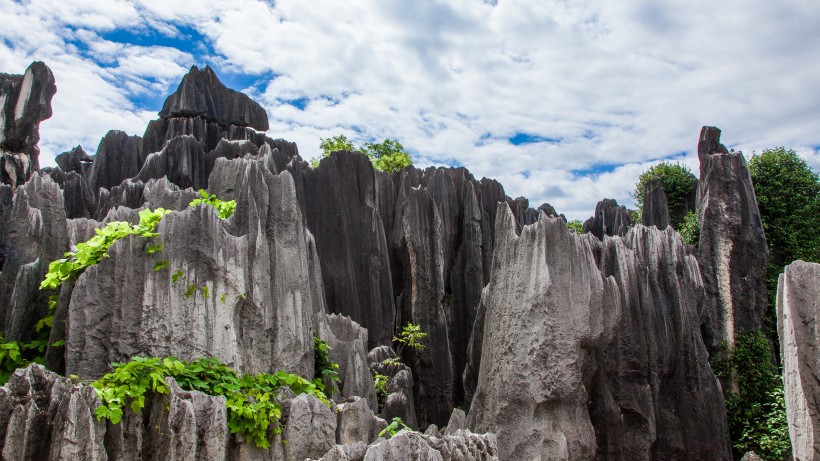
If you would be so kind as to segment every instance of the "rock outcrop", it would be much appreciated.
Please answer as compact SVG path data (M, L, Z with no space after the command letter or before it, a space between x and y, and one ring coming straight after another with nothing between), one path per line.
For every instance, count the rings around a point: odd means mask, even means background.
M670 212L668 204L668 198L661 182L657 180L647 182L644 191L644 197L641 215L642 224L647 227L654 226L661 230L666 229L671 223Z
M596 351L591 382L590 412L598 443L598 459L625 460L675 459L680 460L732 460L722 391L709 365L707 352L699 331L703 297L703 284L696 260L674 230L668 226L664 231L637 225L622 239L606 238L600 246L599 264L603 273L615 279L623 305L622 316L615 329L612 341Z
M820 264L797 261L787 266L779 278L777 296L777 322L780 341L787 418L794 459L803 461L820 460L820 283Z
M43 62L33 62L23 75L0 74L0 182L10 185L15 188L26 181L32 173L39 170L39 123L51 117L52 113L51 101L56 91L55 79L50 69Z
M314 298L318 282L310 269L315 249L312 236L303 226L292 177L286 172L274 176L267 167L269 158L218 161L213 174L223 186L230 181L237 201L236 213L227 221L220 220L213 207L203 205L166 216L158 225L162 253L146 254L147 239L131 236L115 243L102 263L88 269L78 278L71 295L66 345L67 372L84 377L97 377L107 371L109 362L126 360L136 355L175 356L186 359L214 356L244 372L268 372L282 369L308 376L313 375L313 347L310 333L315 312L323 308L322 301ZM134 220L135 210L117 209L118 219ZM153 270L160 259L169 262L165 269Z
M377 399L367 355L368 331L347 317L334 314L328 315L319 312L316 330L319 337L326 342L330 348L330 360L340 366L337 371L340 381L335 385L338 389L333 397L356 397L363 398L369 408L377 409ZM327 388L330 383L326 383Z
M613 236L623 236L634 225L634 221L630 212L624 205L619 206L616 200L612 199L605 199L597 203L594 216L585 221L583 225L583 233L589 232L603 241L604 235Z
M723 340L732 346L736 334L745 330L761 328L768 303L765 275L768 256L768 250L752 182L742 153L728 151L720 142L720 130L714 127L703 127L698 144L698 154L700 161L700 170L698 211L701 229L700 234L698 260L704 281L707 309L704 316L704 339L710 352L715 352Z
M480 303L486 308L483 330L483 346L477 386L469 412L469 425L480 431L494 432L498 437L500 459L593 459L596 453L595 432L587 410L588 397L583 377L590 349L605 344L612 334L620 315L622 300L614 279L603 275L596 265L589 238L570 232L562 220L541 215L537 223L523 228L520 236L516 234L515 219L508 205L500 204L496 226L496 241L491 278Z

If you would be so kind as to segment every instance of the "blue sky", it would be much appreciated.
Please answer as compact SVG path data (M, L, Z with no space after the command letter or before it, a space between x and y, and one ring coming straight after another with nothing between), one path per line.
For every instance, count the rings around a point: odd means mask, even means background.
M92 153L109 128L140 135L191 65L210 65L228 86L248 93L268 110L272 137L296 141L304 158L317 155L320 138L343 133L358 143L394 137L411 150L417 165L464 165L476 175L499 179L511 197L526 196L534 207L546 201L571 218L587 218L600 198L613 198L630 206L629 194L639 174L651 164L669 158L698 169L694 152L701 125L722 127L724 144L746 152L782 145L795 148L816 170L820 169L820 59L820 4L813 0L746 0L673 2L660 0L496 1L467 0L410 2L391 0L337 2L284 0L276 3L247 0L171 2L160 0L0 1L0 72L20 73L34 60L44 60L54 71L58 86L53 117L41 125L42 165L51 165L55 155L79 144Z

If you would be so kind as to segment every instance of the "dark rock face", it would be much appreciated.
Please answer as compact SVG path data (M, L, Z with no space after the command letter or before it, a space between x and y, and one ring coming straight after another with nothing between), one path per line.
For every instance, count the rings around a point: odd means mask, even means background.
M68 152L64 152L56 156L55 160L60 169L66 173L73 171L83 176L89 175L94 158L86 153L81 146L78 146Z
M623 302L622 318L616 327L612 341L595 353L597 369L593 372L590 411L598 442L598 459L627 460L676 459L682 460L731 459L726 417L721 389L708 363L708 355L699 331L703 286L695 257L689 254L677 233L670 228L660 231L653 227L636 226L621 240L605 239L601 246L600 266L603 273L615 279Z
M613 236L623 236L634 224L631 213L623 205L619 206L616 200L610 199L605 199L597 203L594 216L584 223L583 228L584 233L590 232L603 241L604 235Z
M787 266L779 277L777 297L777 321L783 368L784 389L789 431L795 460L820 460L820 283L820 264L797 261Z
M7 250L0 275L0 328L6 341L28 340L33 339L35 322L46 315L48 294L38 289L51 261L61 258L68 248L65 211L61 192L58 185L48 176L35 174L23 185L19 187L14 195L12 206L8 213L6 240Z
M370 345L390 344L394 328L395 310L388 249L381 217L377 208L375 175L371 162L363 154L340 152L322 160L318 169L309 169L304 165L294 165L292 170L297 181L297 191L307 226L315 234L328 311L346 315L368 329Z
M644 195L644 201L641 216L643 225L648 227L654 226L661 230L666 229L671 223L667 195L662 184L658 181L651 181L646 184Z
M159 115L163 118L184 117L199 117L224 125L233 125L253 128L259 131L267 131L269 127L266 112L260 105L244 94L227 88L219 80L211 68L207 66L201 71L194 65L183 78L176 92L167 98Z
M23 75L0 74L0 182L10 185L14 188L26 181L31 173L39 170L39 123L52 115L51 101L56 91L55 79L50 69L43 62L33 62Z
M700 162L699 199L698 210L701 228L698 258L706 292L708 308L704 316L704 339L711 352L724 340L733 345L735 334L748 329L761 328L768 301L766 287L764 282L768 256L768 250L752 183L744 158L740 152L729 152L720 142L720 130L713 127L703 127L698 146Z
M496 243L491 277L481 301L486 310L483 328L483 343L477 387L469 410L469 424L480 431L494 432L498 435L500 459L593 459L596 453L595 432L586 409L589 399L585 389L583 373L589 359L586 350L605 344L612 334L620 314L622 302L614 279L603 275L596 266L589 238L582 238L568 230L563 220L542 215L537 223L523 228L519 237L516 233L515 219L508 205L500 204L496 226Z
M139 173L145 161L142 146L142 139L138 136L130 136L122 131L109 131L101 140L92 164L89 176L89 183L95 195L100 188L111 189L126 180L134 177Z

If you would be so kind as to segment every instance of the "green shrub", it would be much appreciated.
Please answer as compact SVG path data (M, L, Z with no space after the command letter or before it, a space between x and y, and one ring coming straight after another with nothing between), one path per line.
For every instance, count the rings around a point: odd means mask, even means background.
M391 173L399 171L408 166L413 164L412 159L403 145L396 140L390 139L386 139L379 143L374 143L368 142L361 148L357 147L343 135L339 135L326 139L321 137L320 147L322 154L320 158L314 158L309 160L309 164L314 168L319 167L321 157L329 157L333 152L344 151L352 152L357 151L364 153L371 161L375 169Z
M268 433L269 429L275 434L282 432L279 422L282 408L279 398L279 390L288 386L295 394L310 393L329 406L329 401L320 388L320 383L281 371L273 374L241 375L215 358L194 360L189 362L170 357L166 358L146 358L136 357L128 363L115 363L113 371L92 383L102 404L96 411L98 420L107 419L113 424L120 423L125 407L136 413L144 407L146 395L151 392L168 395L169 389L164 378L173 377L182 389L198 391L211 395L225 396L228 416L228 426L231 433L240 433L247 441L252 441L259 448L269 448Z
M729 433L735 453L738 457L749 451L754 451L764 459L781 460L791 453L791 449L783 401L782 380L771 357L771 346L764 333L759 330L748 330L737 335L732 349L724 345L724 350L713 356L711 362L715 374L737 382L737 389L731 391L726 401L726 407L729 426Z
M684 216L675 216L676 210L682 209L686 197L695 190L697 179L688 167L682 163L662 162L651 167L641 174L631 195L635 201L637 210L636 215L636 222L640 222L641 218L640 214L643 206L645 189L650 182L659 181L667 195L667 201L672 227L676 229L682 224Z
M575 219L577 220L572 220L567 222L567 227L570 229L574 229L579 235L583 233L583 222L579 220Z
M388 389L389 377L374 371L373 377L376 393L378 404L378 410L380 411L385 405L388 394Z
M685 216L679 230L678 230L684 242L697 248L699 244L700 230L700 226L698 214L690 211Z
M314 354L314 376L318 382L327 384L327 394L332 395L337 389L337 383L341 381L338 373L339 365L331 361L329 353L331 349L329 345L315 334L313 334ZM322 389L324 392L325 388L323 384Z
M219 199L216 195L207 193L207 191L200 189L198 192L201 197L191 201L188 206L192 207L200 204L204 204L212 206L216 209L220 219L228 219L235 212L236 206L236 201L232 200L224 201Z
M391 438L395 435L402 430L406 430L414 433L413 429L406 425L400 417L394 417L389 425L378 434L378 437L382 437L389 436L386 438Z

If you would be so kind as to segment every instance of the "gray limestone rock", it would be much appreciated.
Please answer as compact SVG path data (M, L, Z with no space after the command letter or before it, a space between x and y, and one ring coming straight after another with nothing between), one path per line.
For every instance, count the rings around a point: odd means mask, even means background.
M474 434L468 431L458 431L453 435L446 435L441 438L416 432L401 431L393 437L387 440L375 443L369 447L364 457L364 461L399 461L407 460L430 461L491 461L501 459L507 459L499 456L497 440L493 434Z
M90 156L84 151L82 147L78 145L70 151L64 152L56 156L55 160L60 169L67 173L73 171L83 176L88 175L91 169L94 157Z
M15 192L12 207L9 211L6 245L8 249L0 274L0 328L6 341L27 341L33 339L36 322L47 314L47 299L51 292L40 291L39 287L50 262L63 257L63 253L68 250L66 218L62 195L58 185L47 175L35 174Z
M342 403L338 404L336 435L336 443L343 445L348 445L357 442L362 442L366 445L375 439L381 429L376 430L380 425L378 421L379 419L369 407L366 401L359 397L353 397Z
M483 347L476 391L471 404L468 420L470 427L497 434L499 442L499 457L508 459L592 459L596 454L595 433L587 411L588 396L583 377L590 349L604 344L611 335L620 316L621 297L614 279L603 275L596 265L589 239L580 237L568 230L563 220L542 214L537 223L526 227L517 236L515 219L508 205L500 204L496 224L496 240L490 281L481 302L486 308L483 330Z
M467 429L467 420L465 412L459 408L455 408L452 413L447 425L444 431L444 435L453 435L459 430L463 430Z
M352 397L357 396L363 398L369 408L377 408L377 402L374 384L367 357L367 330L355 323L348 317L334 314L328 315L321 313L317 315L317 335L330 346L330 360L339 365L338 374L340 381L337 385L339 393L334 393L334 397Z
M705 286L707 299L703 329L705 342L711 353L716 351L723 340L732 346L736 334L749 329L761 329L768 302L765 278L768 256L768 250L752 182L744 157L741 152L729 152L720 142L720 130L714 127L703 127L698 146L700 169L698 212L701 226L698 259Z
M146 183L151 178L158 179L164 176L168 177L171 182L182 188L207 189L208 177L210 173L208 169L208 159L201 144L192 136L185 135L172 138L163 148L161 152L149 154L135 178Z
M8 184L15 188L27 180L32 173L39 170L39 123L51 117L52 113L51 101L56 91L55 79L51 71L44 63L38 61L32 63L23 75L0 74L0 183Z
M78 279L71 296L66 344L66 371L85 377L96 377L105 373L111 361L124 361L136 355L173 356L188 359L214 356L244 372L269 372L281 369L307 376L313 376L312 318L322 301L314 298L317 280L311 280L312 235L303 227L292 178L287 171L275 176L265 167L264 160L238 159L217 162L216 169L227 168L227 164L240 161L244 174L238 177L234 189L238 191L236 212L229 220L221 221L213 207L202 205L166 216L158 226L162 253L146 254L147 239L132 236L117 242L109 250L109 258L85 271ZM167 259L168 267L155 271L155 263Z
M755 453L755 452L751 451L744 454L740 461L765 461L760 457Z
M594 216L584 223L583 228L584 233L590 232L603 241L604 235L613 236L623 236L634 225L634 221L630 212L623 205L619 206L616 200L612 199L605 199L597 203Z
M677 233L670 226L661 232L657 228L636 225L621 239L606 238L595 251L600 253L599 264L603 273L615 279L622 299L622 317L616 326L612 340L595 352L589 368L590 413L598 442L599 459L628 460L676 459L681 460L731 460L727 421L721 389L709 365L707 352L699 331L703 294L703 284L695 257L691 255Z
M284 439L288 441L284 448L286 461L300 461L306 458L319 458L332 449L335 443L337 420L330 408L310 394L301 394L289 402L287 423L283 432Z
M385 359L396 359L396 353L388 346L380 346L368 352L368 361L372 373L377 373L388 376L388 393L382 411L384 418L391 421L395 417L399 417L409 426L414 428L418 427L413 390L414 384L412 370L404 364L384 364Z
M779 277L777 296L777 322L783 368L783 376L787 418L794 459L803 461L820 460L820 264L797 261L786 267Z

